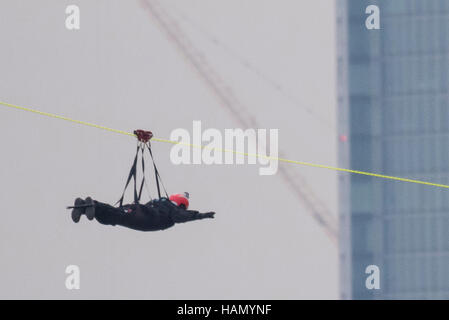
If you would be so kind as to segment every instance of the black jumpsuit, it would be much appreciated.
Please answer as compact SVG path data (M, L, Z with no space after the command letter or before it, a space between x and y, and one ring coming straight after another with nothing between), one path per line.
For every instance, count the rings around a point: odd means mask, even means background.
M95 201L95 217L98 222L105 225L118 225L141 231L152 231L163 230L171 227L175 224L207 218L213 218L215 212L199 213L198 211L186 210L174 204L166 198L152 201L144 205L140 204L125 205L119 208L101 202Z

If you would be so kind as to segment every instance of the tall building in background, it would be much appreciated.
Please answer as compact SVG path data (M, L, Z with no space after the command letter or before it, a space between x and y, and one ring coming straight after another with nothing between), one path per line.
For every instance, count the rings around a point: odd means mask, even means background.
M390 0L386 1L350 0L337 0L338 43L339 155L340 166L355 169L440 183L449 185L449 0ZM433 187L355 175L342 175L339 180L340 194L340 227L341 297L345 299L373 299L422 298L449 299L449 190ZM368 30L365 25L366 9L370 5L377 5L380 10L381 30ZM367 290L365 268L370 265L377 265L380 269L381 289Z

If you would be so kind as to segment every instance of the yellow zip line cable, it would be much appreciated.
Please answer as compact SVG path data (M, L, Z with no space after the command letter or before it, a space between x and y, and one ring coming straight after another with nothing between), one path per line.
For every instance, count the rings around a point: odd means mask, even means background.
M217 148L199 145L189 144L171 140L157 138L153 137L152 140L154 141L166 143L183 145L195 148L215 150L216 151L232 153L249 157L263 158L269 160L276 160L280 162L295 164L312 167L327 169L336 171L368 176L398 181L430 186L449 189L449 185L440 184L429 182L411 179L385 175L362 171L341 168L318 164L275 157L272 157L260 154L253 154L227 149ZM112 132L135 137L134 133L132 133L103 126L58 115L11 104L0 101L0 105L15 109L33 113L53 118L67 121Z

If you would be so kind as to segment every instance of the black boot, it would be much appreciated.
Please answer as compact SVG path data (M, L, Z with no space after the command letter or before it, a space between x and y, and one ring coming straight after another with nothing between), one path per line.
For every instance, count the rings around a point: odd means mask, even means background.
M95 217L95 204L91 197L87 197L85 201L85 204L88 205L85 210L85 213L87 217L89 220L93 220Z
M71 215L72 219L75 223L78 223L80 220L81 215L85 213L85 208L78 206L81 206L85 204L85 201L80 198L77 198L74 203L74 207L73 207Z

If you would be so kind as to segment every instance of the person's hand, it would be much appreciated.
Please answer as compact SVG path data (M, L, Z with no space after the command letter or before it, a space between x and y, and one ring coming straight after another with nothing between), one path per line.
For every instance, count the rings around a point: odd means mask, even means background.
M215 212L206 212L208 213L204 213L204 217L207 218L214 218Z

